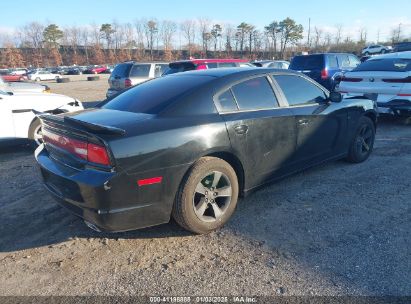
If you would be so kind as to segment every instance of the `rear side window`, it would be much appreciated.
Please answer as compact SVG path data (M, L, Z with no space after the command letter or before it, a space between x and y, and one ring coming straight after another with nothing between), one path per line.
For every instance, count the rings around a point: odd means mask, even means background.
M207 63L207 67L208 69L217 68L217 66L218 68L217 63Z
M328 64L329 68L333 69L337 69L339 68L336 56L334 55L329 55L328 58Z
M354 71L377 71L398 72L407 72L411 71L411 59L395 58L387 58L385 59L374 59L366 61L359 65Z
M350 68L350 64L349 57L346 55L340 55L336 56L338 57L339 64L341 68Z
M220 68L224 68L237 67L237 64L234 62L225 62L221 63L218 63L218 67Z
M298 56L294 57L291 63L289 68L293 70L320 70L324 68L324 56L322 55L309 55L305 56Z
M298 76L288 75L275 75L274 78L279 85L283 92L290 106L307 104L321 102L325 101L327 97L321 89L311 82L303 78Z
M151 65L152 64L134 64L132 68L130 73L130 77L141 77L148 78L149 76Z
M102 108L139 113L158 114L171 104L174 100L185 93L202 85L214 79L214 78L207 76L181 76L160 77L143 83L130 89L115 97L102 106Z
M128 77L130 69L131 69L132 65L133 64L118 64L114 69L112 73L113 76L119 76L125 78L123 77Z
M169 69L163 74L166 75L171 74L188 71L194 70L196 69L196 65L194 63L190 62L179 62L177 63L170 63L169 65Z
M156 64L155 67L155 75L153 76L158 77L162 76L164 72L168 69L168 64Z
M228 90L224 92L219 95L216 101L216 105L218 109L219 112L230 112L238 110L238 108L235 100L232 93L231 89L228 89Z
M252 110L273 108L278 106L277 101L272 88L266 77L259 77L257 78L249 79L232 87L232 91L234 95L240 110Z

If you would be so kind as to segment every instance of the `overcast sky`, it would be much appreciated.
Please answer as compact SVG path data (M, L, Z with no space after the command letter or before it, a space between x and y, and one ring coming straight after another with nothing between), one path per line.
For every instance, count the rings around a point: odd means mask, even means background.
M381 0L366 1L352 0L337 1L313 0L295 1L251 0L152 0L146 1L134 0L37 0L33 1L21 0L8 0L1 3L0 33L7 33L12 34L13 30L31 21L37 21L43 23L57 23L60 27L76 25L80 26L92 23L109 23L115 20L122 23L129 22L145 17L178 21L201 17L206 17L218 23L230 23L235 26L244 21L254 25L261 29L274 20L278 21L290 16L303 26L307 32L310 17L312 28L316 26L332 33L336 25L343 25L344 36L348 35L357 40L360 28L366 28L368 33L368 40L376 40L378 32L381 40L389 39L392 29L401 25L402 32L404 37L411 37L411 0L397 0L393 1Z

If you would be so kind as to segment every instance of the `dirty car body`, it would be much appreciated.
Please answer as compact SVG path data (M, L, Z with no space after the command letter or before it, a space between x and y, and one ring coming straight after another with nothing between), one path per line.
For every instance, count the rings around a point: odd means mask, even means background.
M354 133L358 119L366 114L376 122L376 114L373 101L362 98L344 100L338 103L330 101L328 91L304 75L291 71L257 68L253 69L220 69L180 73L156 79L132 88L107 102L97 109L90 109L70 114L42 116L44 143L36 151L36 157L46 187L60 203L82 218L94 229L109 231L123 231L146 227L168 222L176 195L185 176L195 162L203 156L214 156L225 160L234 168L239 179L240 193L244 194L264 184L328 160L338 159L347 155L348 145ZM290 105L280 84L280 77L298 77L319 89L324 98L296 106ZM260 84L266 85L272 92L273 97L268 106L256 106L247 94L259 89ZM232 88L244 104L226 97ZM72 151L80 149L80 154Z

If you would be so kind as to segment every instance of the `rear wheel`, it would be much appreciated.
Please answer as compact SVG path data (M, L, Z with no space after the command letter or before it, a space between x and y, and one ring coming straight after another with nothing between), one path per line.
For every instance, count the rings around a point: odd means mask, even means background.
M365 56L369 56L370 54L368 51L364 53Z
M36 82L38 82L42 80L38 77L36 78L35 79Z
M195 163L184 179L180 188L177 194L172 213L173 217L179 225L188 230L200 234L207 233L222 227L229 219L233 213L237 205L239 189L237 176L234 170L228 163L221 159L212 157L204 157Z
M360 118L358 126L353 140L350 146L347 159L349 162L356 163L360 163L368 159L373 149L375 137L375 129L374 122L369 118L364 116Z
M37 117L31 124L29 129L28 138L32 140L34 145L37 146L41 144L42 144L43 140L41 124L40 120Z

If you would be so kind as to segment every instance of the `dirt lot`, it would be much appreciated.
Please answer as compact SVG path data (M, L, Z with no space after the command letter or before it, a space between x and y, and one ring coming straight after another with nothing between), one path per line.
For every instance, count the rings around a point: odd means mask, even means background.
M395 121L384 121L380 124L374 153L368 161L359 165L351 165L339 160L294 176L264 188L242 200L232 220L220 231L204 236L192 236L173 223L139 231L117 234L100 234L87 228L83 222L55 203L40 183L32 151L19 147L14 147L0 153L0 245L0 295L253 295L411 295L410 231L411 225L411 127ZM104 98L107 81L89 82L79 80L66 84L51 84L52 91L76 97L83 101L93 101Z

